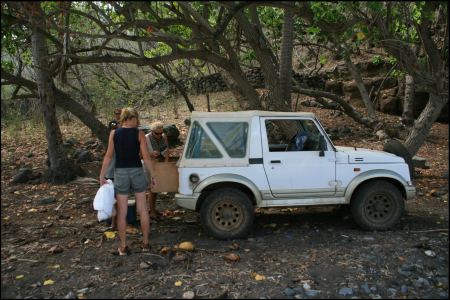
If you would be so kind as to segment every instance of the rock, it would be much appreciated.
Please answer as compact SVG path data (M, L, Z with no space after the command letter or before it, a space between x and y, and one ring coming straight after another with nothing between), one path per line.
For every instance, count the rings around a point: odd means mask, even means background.
M375 133L379 140L385 140L387 137L386 133L382 130L379 130Z
M283 293L287 296L292 296L296 294L295 290L291 288L287 287L289 288L284 289Z
M294 290L297 294L303 293L304 291L305 290L301 287L295 287Z
M139 268L142 269L148 269L152 266L150 265L146 262L142 262L139 264Z
M309 290L305 292L306 295L310 297L317 297L319 295L320 291L316 290Z
M403 295L406 295L408 292L408 287L406 285L402 285L400 291Z
M43 199L39 201L39 204L43 204L44 205L54 203L56 202L56 198L54 197L50 197Z
M353 294L353 290L352 288L344 287L339 290L339 295L344 296L352 296Z
M65 298L63 299L76 299L76 295L71 291L63 297Z
M305 291L307 291L311 289L311 287L308 283L304 283L302 286Z
M182 298L183 299L194 299L195 295L196 294L192 291L187 291L183 293Z
M304 296L303 296L299 294L295 294L294 297L296 299L304 299Z
M426 255L430 257L435 257L436 255L436 253L434 251L430 250L426 250L424 251L425 255Z
M73 146L79 143L79 141L72 137L68 139L64 142L71 146Z
M430 285L429 281L428 280L421 277L420 276L417 280L413 281L413 285L418 288L425 287L429 287Z
M412 275L412 272L404 269L402 268L398 268L397 270L399 274L403 276L408 277Z
M370 294L371 291L367 283L363 283L365 284L361 285L361 290L366 294Z
M425 158L419 157L420 156L415 156L412 158L414 167L424 169L429 169L430 167L428 163Z
M28 168L20 168L18 172L14 177L12 181L12 183L16 184L17 183L25 183L32 179L32 170Z
M55 254L63 252L64 249L60 246L58 245L56 245L52 247L47 251L50 253Z
M93 160L93 157L90 151L84 150L82 150L77 156L77 161L80 163L84 163L89 162Z
M388 294L391 294L391 296L396 294L397 292L397 290L393 288L388 288L387 290Z

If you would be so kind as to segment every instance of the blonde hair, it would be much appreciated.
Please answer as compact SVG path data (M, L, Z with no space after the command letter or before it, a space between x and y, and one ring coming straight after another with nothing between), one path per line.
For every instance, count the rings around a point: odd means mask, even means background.
M138 125L139 123L139 114L137 110L134 108L128 107L122 109L120 118L119 122L122 124L126 121L132 119L132 118L136 118L138 121Z
M160 121L156 121L152 123L151 126L150 125L152 131L159 129L163 129L164 124Z

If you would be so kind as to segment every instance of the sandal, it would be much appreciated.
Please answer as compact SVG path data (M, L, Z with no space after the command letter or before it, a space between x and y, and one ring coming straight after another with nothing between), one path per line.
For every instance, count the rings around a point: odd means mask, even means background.
M141 248L141 252L150 252L151 247L150 244L142 244Z
M130 250L129 250L128 246L124 246L126 247L122 249L121 248L119 245L118 252L119 256L126 256L130 254Z

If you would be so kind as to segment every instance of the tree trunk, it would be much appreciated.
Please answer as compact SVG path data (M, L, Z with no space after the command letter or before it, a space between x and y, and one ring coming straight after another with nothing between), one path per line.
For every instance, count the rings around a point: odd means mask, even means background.
M370 101L368 93L360 73L357 69L356 67L351 60L350 56L348 53L344 53L344 56L345 62L353 78L355 79L356 83L364 104L367 110L369 118L376 119L375 110L374 110L372 102Z
M97 136L106 148L108 141L108 128L96 118L94 114L85 109L84 106L79 103L73 99L66 93L54 87L54 92L56 96L56 104L63 109L70 112L77 117ZM2 69L1 73L1 77L16 84L26 87L32 91L37 91L38 87L36 83L26 79L19 77L13 75Z
M163 68L162 67L154 66L152 67L161 74L168 80L173 84L175 85L175 86L182 95L185 100L187 106L190 112L194 111L195 109L192 103L189 98L187 93L184 87L179 84L176 79L172 77L169 73L165 72Z
M402 121L404 124L409 126L413 124L414 120L413 110L414 106L414 77L410 75L407 74L405 77L405 86L404 99L403 106Z
M293 14L292 9L286 8L284 11L284 16L282 34L282 40L280 62L279 80L281 89L281 97L291 103L292 72L292 65L293 43Z
M257 15L253 13L253 23L250 23L246 16L241 12L236 13L235 17L243 31L243 33L249 43L255 52L257 59L261 66L261 70L264 76L265 85L268 90L268 100L264 109L275 111L289 111L291 105L289 100L282 97L279 76L276 71L279 70L278 65L273 52L269 46L265 37L258 23Z
M38 28L44 28L44 15L41 9L39 2L30 5L32 13L31 22L33 27L31 39L32 43L32 55L37 82L39 95L46 131L46 136L48 147L48 151L49 167L44 177L48 181L54 183L64 183L74 179L77 174L74 162L68 159L62 145L62 138L56 115L54 88L53 78L51 77L49 68L50 64L48 58L48 50L44 34Z
M426 106L415 123L404 144L412 156L416 154L420 147L424 142L433 124L439 116L443 107L445 106L448 101L448 97L443 96L439 97L440 96L434 94L430 94L430 98Z

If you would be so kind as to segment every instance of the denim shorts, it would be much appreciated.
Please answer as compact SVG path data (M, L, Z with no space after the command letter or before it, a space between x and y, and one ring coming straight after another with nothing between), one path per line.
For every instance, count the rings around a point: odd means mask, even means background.
M137 168L116 168L114 172L114 186L116 194L126 195L130 194L131 187L135 193L146 192L148 185L148 180L146 175L144 172L142 167Z

